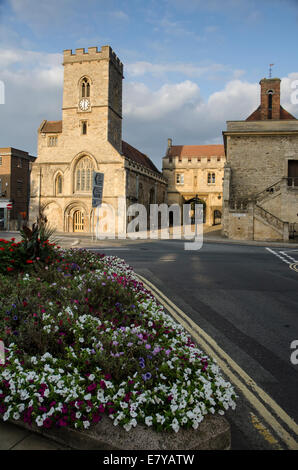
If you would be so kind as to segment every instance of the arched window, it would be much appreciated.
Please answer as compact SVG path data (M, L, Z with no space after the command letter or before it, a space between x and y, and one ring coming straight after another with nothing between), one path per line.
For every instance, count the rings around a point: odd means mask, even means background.
M274 90L269 90L267 91L268 99L268 119L272 119L272 97L274 92L272 91Z
M58 174L56 178L55 187L56 195L61 194L62 192L62 175L60 174Z
M81 81L80 92L81 90L81 96L82 98L86 97L90 97L90 80L89 82L88 78L84 77Z
M75 173L75 190L79 192L87 192L91 191L92 187L92 180L93 168L94 170L93 164L90 158L88 157L84 157L82 158L81 158L76 166Z

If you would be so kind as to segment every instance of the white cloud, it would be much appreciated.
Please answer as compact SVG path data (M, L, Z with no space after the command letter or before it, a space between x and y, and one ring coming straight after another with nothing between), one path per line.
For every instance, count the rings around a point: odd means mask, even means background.
M140 81L124 80L123 115L123 138L150 156L159 168L166 148L167 137L172 137L174 144L193 144L222 143L222 132L226 127L226 120L244 120L259 104L259 84L246 82L239 71L237 79L232 79L223 87L210 95L208 99L203 99L198 82L190 79L181 80L177 83L167 83L161 78L159 87L155 90ZM1 146L10 146L23 149L36 155L37 129L43 119L55 120L61 118L63 71L61 54L49 54L11 48L0 52L0 78L5 84L5 104L0 106L1 129L0 134ZM145 62L134 63L135 68L131 68L131 77L141 77L153 69L155 73L177 69L182 70L185 64L171 64L162 66ZM293 73L282 79L281 87L281 101L287 110L297 116L297 105L291 103L292 81L298 79L298 73ZM196 79L201 70L190 64L190 68L185 75L192 73Z
M0 53L0 78L5 84L5 104L0 105L1 130L0 134L1 146L10 146L28 151L36 155L37 138L37 129L43 119L61 119L63 69L61 65L62 59L61 54L54 54L38 53L34 51L27 51L16 49L9 49Z
M159 167L166 148L166 139L172 136L174 144L204 144L223 143L222 136L222 131L226 129L226 120L245 120L260 104L260 87L258 83L251 83L238 79L229 81L224 88L211 94L207 100L203 100L198 85L188 80L178 84L163 86L154 91L141 83L126 83L124 90L124 139L150 156ZM293 73L282 80L281 91L281 100L286 109L297 117L298 105L290 104L290 97L292 90L290 85L294 79L298 79L298 73Z
M110 15L114 20L125 21L125 22L129 20L129 15L124 12L125 11L120 10L110 11Z
M143 61L138 61L125 66L125 69L130 77L138 77L147 74L154 76L160 76L172 73L178 73L190 77L194 78L198 78L202 76L202 75L211 74L213 75L217 73L231 71L226 65L216 63L208 65L202 66L198 66L188 63L172 63L154 64L149 62Z

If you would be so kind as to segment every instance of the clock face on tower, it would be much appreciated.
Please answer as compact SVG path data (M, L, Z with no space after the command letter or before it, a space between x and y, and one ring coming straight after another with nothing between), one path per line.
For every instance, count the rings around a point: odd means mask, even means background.
M80 100L79 104L79 108L83 111L87 111L90 107L90 103L88 99L86 98L84 98Z

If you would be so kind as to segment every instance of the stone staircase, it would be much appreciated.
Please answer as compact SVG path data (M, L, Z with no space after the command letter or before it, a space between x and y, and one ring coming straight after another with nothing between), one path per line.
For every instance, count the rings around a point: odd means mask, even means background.
M281 196L283 187L286 183L287 178L282 178L259 193L248 196L244 198L239 198L236 200L231 201L230 210L244 213L250 213L254 220L256 220L279 234L281 239L285 241L289 239L289 223L284 221L263 207L261 205L276 197Z

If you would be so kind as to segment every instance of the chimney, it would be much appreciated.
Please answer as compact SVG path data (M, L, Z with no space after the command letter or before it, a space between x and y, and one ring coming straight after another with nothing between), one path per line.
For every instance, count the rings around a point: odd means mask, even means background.
M261 120L280 120L280 84L281 80L278 78L270 78L268 79L264 78L260 81L261 89Z
M172 144L172 139L170 138L168 138L168 149L171 148Z

